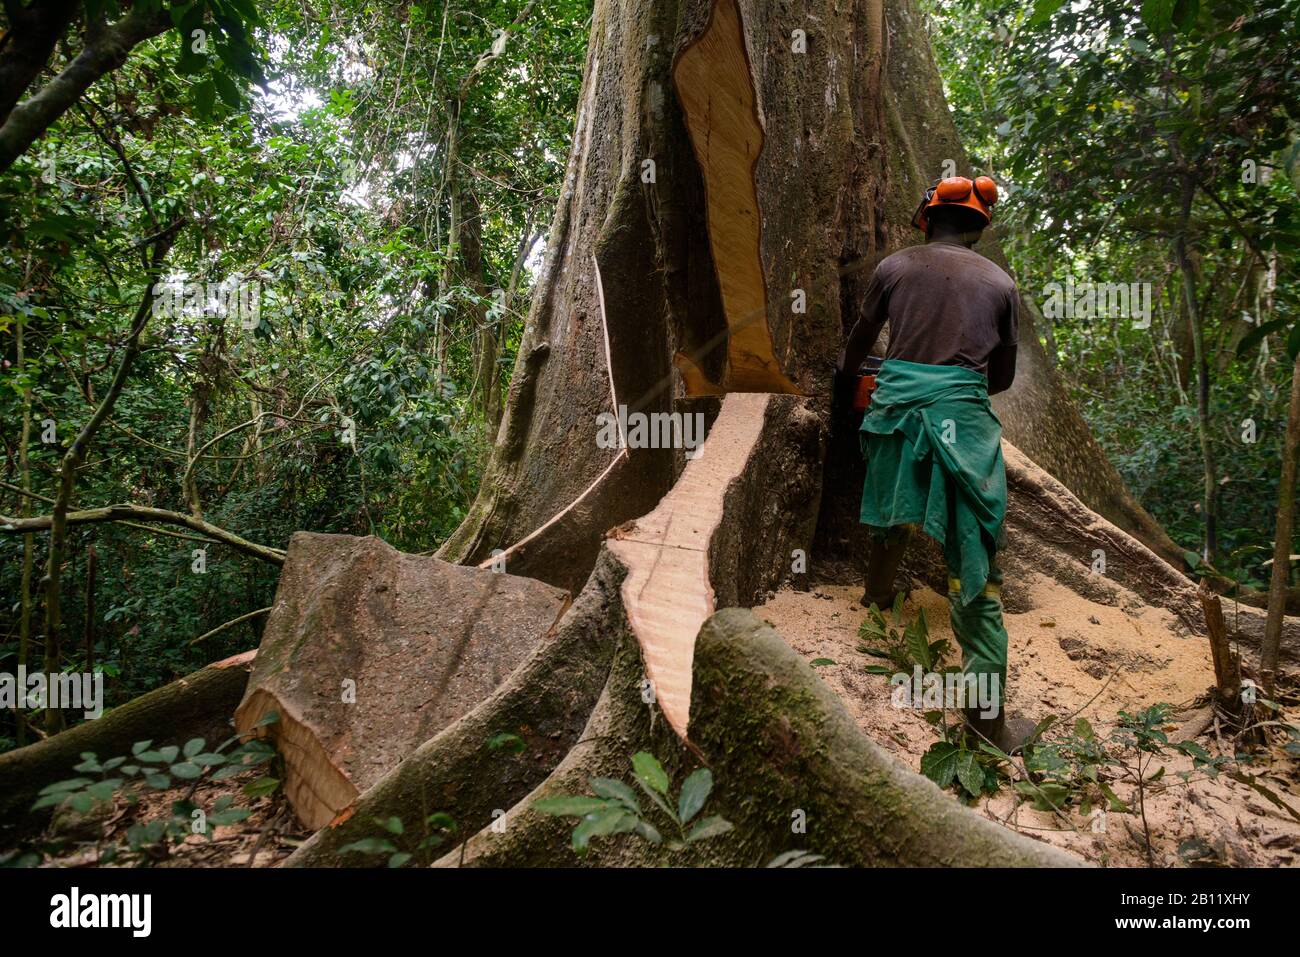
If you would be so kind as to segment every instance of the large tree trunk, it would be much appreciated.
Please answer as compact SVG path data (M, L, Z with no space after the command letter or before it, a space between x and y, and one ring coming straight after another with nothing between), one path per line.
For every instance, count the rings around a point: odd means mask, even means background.
M634 410L669 412L699 382L741 382L728 390L800 391L828 427L832 365L877 260L920 236L907 224L917 198L951 158L963 172L968 167L948 112L921 19L910 0L858 0L849 7L824 1L797 8L761 0L680 0L632 5L597 2L574 144L497 443L471 514L440 553L450 561L480 561L530 534L588 488L617 454L596 444L596 415L611 409L602 324L607 325L617 400ZM1016 385L994 401L1009 439L1074 491L1088 505L1171 561L1181 562L1179 550L1125 489L1061 386L1025 315ZM624 458L575 509L509 558L511 571L572 588L586 579L605 529L648 511L669 488L683 463L669 450L637 449ZM852 429L835 428L819 545L852 548L860 470ZM780 368L766 380L734 375L742 366L727 348L756 307ZM702 46L730 42L734 8L742 16L743 47L726 56L682 57L713 26ZM755 268L742 261L748 223L740 179L751 182L760 232ZM736 71L749 71L762 151L754 154ZM700 122L748 141L735 149L692 133L686 110L695 98ZM1004 265L996 244L986 240L980 251ZM735 215L727 217L718 196L734 198ZM807 312L794 311L796 289L806 296ZM797 30L806 34L806 52L796 52ZM593 262L599 264L603 309Z

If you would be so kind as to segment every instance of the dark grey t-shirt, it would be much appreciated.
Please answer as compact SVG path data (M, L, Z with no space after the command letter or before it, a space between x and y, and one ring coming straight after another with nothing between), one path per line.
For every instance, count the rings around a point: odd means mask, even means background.
M933 242L900 250L880 262L869 284L860 317L850 333L845 352L845 370L855 371L874 345L886 320L890 324L886 357L920 363L961 366L987 375L990 394L1006 390L1014 380L1018 331L1018 294L1014 281L994 263L966 247L946 242Z

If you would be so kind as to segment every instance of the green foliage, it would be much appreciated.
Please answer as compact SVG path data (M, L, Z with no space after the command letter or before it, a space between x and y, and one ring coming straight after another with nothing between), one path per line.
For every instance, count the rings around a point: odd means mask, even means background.
M868 665L865 670L870 674L890 675L899 674L912 675L918 667L923 674L941 675L962 672L959 666L942 664L952 647L947 639L930 640L923 608L910 622L904 623L904 595L898 593L888 621L876 605L872 604L859 629L859 637L881 643L875 646L860 645L858 651L888 661L888 665ZM999 765L1008 757L985 742L975 743L968 738L960 721L950 726L946 722L945 711L926 712L925 719L940 729L941 739L933 743L922 757L921 772L942 788L957 787L968 800L996 791L1000 785Z
M941 668L941 662L951 649L947 639L929 640L928 627L923 609L919 610L916 618L904 626L903 619L904 596L901 592L896 595L889 622L874 603L868 608L868 616L859 627L859 638L882 643L876 646L860 645L858 651L888 661L890 665L870 665L865 668L868 673L892 675L899 672L910 673L918 666L926 673L959 670L955 668Z
M501 750L511 754L519 754L526 750L526 745L522 738L515 734L507 732L503 732L493 736L487 743L488 750Z
M572 847L577 854L584 854L593 838L632 832L654 845L662 844L670 850L679 850L687 844L719 836L732 830L732 823L717 815L697 819L713 789L712 772L706 768L697 769L685 779L675 802L672 797L668 775L658 760L648 752L639 752L631 758L634 781L663 817L671 823L678 836L665 841L659 828L647 818L637 794L630 785L617 779L594 777L589 780L592 796L554 796L533 801L532 808L542 814L580 819L572 834Z
M922 757L921 772L938 786L945 789L957 785L968 799L973 799L987 793L992 794L998 790L1000 779L997 765L1008 757L984 742L972 748L959 730L951 739L934 742Z
M404 551L431 552L455 529L470 507L496 423L485 419L486 395L504 393L523 326L536 252L559 194L584 63L590 0L564 0L535 8L515 27L525 0L421 3L388 10L354 0L330 4L203 0L182 5L168 33L139 45L0 178L0 413L7 463L0 515L47 513L58 483L58 461L109 385L133 311L148 296L138 243L174 220L183 222L167 264L167 279L213 285L236 279L257 290L255 316L199 297L174 314L152 315L127 386L78 476L74 508L126 502L191 514L259 544L283 549L294 530L379 535ZM174 528L113 523L71 527L60 602L66 627L62 667L103 672L109 707L259 641L257 617L191 647L191 640L272 601L279 569ZM0 668L15 671L20 651L22 537L2 536L0 554ZM31 595L28 667L42 654L39 595ZM29 498L17 466L24 415L31 417ZM93 615L88 612L86 556L91 545L99 556ZM0 715L0 746L17 742L12 714ZM44 533L32 537L37 582L45 555ZM58 48L49 67L60 70L78 49ZM502 29L510 35L496 57L483 63ZM205 30L206 55L191 50L195 29ZM495 360L481 363L489 330L495 339ZM205 569L194 571L194 549L207 548ZM449 234L454 202L465 233ZM25 349L20 363L14 339L21 324ZM55 425L54 441L41 441L46 421Z
M1166 773L1163 765L1151 772L1151 761L1177 752L1193 758L1193 771L1177 772L1186 784L1197 773L1211 778L1236 761L1227 757L1213 757L1194 740L1171 745L1164 730L1170 723L1168 704L1157 704L1137 712L1119 711L1117 726L1107 735L1099 735L1085 718L1077 718L1069 732L1042 739L1033 749L1025 765L1032 778L1016 782L1015 789L1039 811L1061 811L1074 806L1086 817L1096 808L1118 813L1134 813L1136 809L1116 796L1114 785L1124 781L1142 790L1161 780Z
M205 738L195 737L180 745L155 746L151 739L133 743L130 754L101 760L92 752L81 753L81 761L71 769L79 775L55 782L42 789L31 811L54 807L56 815L71 813L84 818L121 801L130 809L138 805L144 793L186 787L185 795L171 803L169 817L132 821L125 833L125 844L119 846L100 835L99 863L126 862L146 864L168 856L171 846L182 843L193 834L213 839L216 826L234 825L251 815L251 808L235 806L233 794L221 794L207 810L194 803L193 797L200 785L243 775L276 759L275 749L258 737L237 745L238 734L210 749ZM279 790L279 779L265 774L243 787L243 793L250 798L269 796ZM42 849L30 849L22 853L23 866L35 866L45 858ZM258 727L278 721L274 713L267 714Z
M1176 752L1193 758L1193 771L1177 772L1186 784L1196 775L1214 777L1226 770L1234 780L1249 786L1300 821L1300 814L1256 777L1238 767L1247 757L1214 757L1194 741L1171 744L1163 729L1169 724L1168 705L1158 704L1134 713L1120 710L1115 728L1107 736L1099 736L1085 718L1077 718L1070 733L1047 735L1058 719L1053 715L1041 720L1025 744L1024 775L1012 771L1013 758L988 741L977 739L961 720L948 724L945 710L928 711L924 717L940 734L921 757L920 772L942 789L952 789L966 802L997 793L1007 783L1038 811L1063 813L1072 806L1088 817L1096 807L1127 814L1134 810L1114 793L1114 785L1121 781L1137 786L1139 793L1160 781L1166 771L1163 766L1151 772L1151 760ZM923 613L904 628L900 595L888 621L874 604L860 629L860 636L885 642L885 648L861 646L858 650L889 661L889 666L871 665L866 670L874 674L910 673L916 668L934 674L947 648L944 641L929 642ZM1277 722L1291 736L1286 747L1290 753L1300 753L1300 729ZM1260 699L1262 706L1278 706Z
M1210 563L1221 570L1236 555L1235 581L1258 588L1268 579L1264 552L1247 548L1270 545L1292 363L1300 338L1300 307L1293 278L1300 241L1300 211L1291 172L1300 126L1291 43L1298 12L1289 1L1202 3L1186 0L1103 0L1086 4L1005 0L954 0L930 4L932 33L949 103L976 172L991 173L1004 188L994 225L1023 293L1042 307L1050 282L1149 282L1152 288L1150 325L1100 313L1035 317L1037 330L1089 425L1137 498L1188 552L1201 555L1207 530L1203 493L1207 471L1217 493L1218 543ZM1197 351L1173 241L1181 235L1189 251L1209 404L1202 424L1197 413Z
M423 819L424 836L414 845L415 852L400 850L390 839L380 836L370 836L343 846L339 849L342 854L351 853L374 857L384 857L388 868L400 868L412 861L419 852L421 861L427 857L429 852L440 846L459 830L453 819L446 812L434 812ZM392 816L386 819L376 818L374 822L389 834L400 837L406 834L406 827L400 817Z

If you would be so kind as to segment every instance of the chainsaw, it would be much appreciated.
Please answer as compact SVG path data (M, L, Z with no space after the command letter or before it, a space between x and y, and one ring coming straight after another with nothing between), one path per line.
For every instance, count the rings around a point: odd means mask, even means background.
M863 413L869 408L872 395L876 388L877 380L877 375L883 362L881 357L869 356L861 365L857 371L853 403L853 408L855 412Z

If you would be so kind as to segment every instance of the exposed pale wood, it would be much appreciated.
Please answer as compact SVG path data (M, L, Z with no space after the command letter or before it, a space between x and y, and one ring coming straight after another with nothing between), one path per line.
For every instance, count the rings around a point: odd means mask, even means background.
M261 731L275 739L285 763L284 791L303 824L317 828L349 813L355 799L422 744L482 702L523 662L568 606L568 593L537 581L400 553L375 538L297 533L291 540L285 567L244 699L236 712L236 728L251 731L268 711L277 711L280 720Z
M761 216L754 176L764 139L739 10L733 0L718 0L706 31L680 54L673 71L674 84L686 116L688 130L705 183L709 237L728 330L727 367L720 390L789 393L800 391L786 376L775 356L767 319L767 288L760 258ZM688 395L716 394L716 387L706 388L695 376L684 374Z
M719 396L725 394L725 390L711 381L707 375L689 355L683 352L679 352L674 355L674 363L683 379L686 396L694 398L698 397Z
M700 628L714 610L714 591L710 581L709 546L722 518L727 490L750 463L762 431L770 394L727 395L700 456L688 463L678 483L651 513L610 532L609 547L629 570L621 591L631 627L641 646L647 674L666 720L680 736L686 737L690 709L693 649Z

